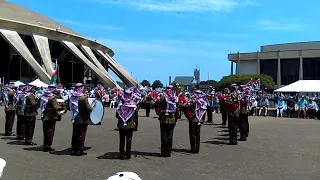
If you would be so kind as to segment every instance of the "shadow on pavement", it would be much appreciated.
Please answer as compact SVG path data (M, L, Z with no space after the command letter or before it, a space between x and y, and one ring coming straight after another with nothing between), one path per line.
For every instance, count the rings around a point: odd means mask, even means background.
M97 157L97 159L119 159L120 161L120 157L119 152L109 152L107 153L106 153L102 155Z
M37 146L39 147L35 147L23 148L23 149L27 151L43 151L43 146Z
M223 141L207 141L203 142L200 143L204 143L209 144L220 145L228 145L228 143Z
M7 137L3 137L0 139L7 140L15 140L17 138L14 136L9 137L11 136L9 136L5 136Z
M24 145L24 141L13 141L11 142L6 143L9 145Z
M51 154L56 155L71 155L71 148L69 148L59 151L48 152ZM84 147L84 151L86 151L92 148L90 147Z
M174 148L173 147L172 152L175 152L187 155L191 155L193 153L190 153L190 149L178 149Z

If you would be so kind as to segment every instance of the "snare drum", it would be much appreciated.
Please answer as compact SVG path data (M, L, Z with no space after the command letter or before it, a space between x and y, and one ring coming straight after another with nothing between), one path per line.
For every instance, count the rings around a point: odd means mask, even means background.
M90 114L90 118L91 122L90 125L101 125L102 120L104 115L104 107L102 102L101 101L101 100L94 98L88 98L89 103L93 108L93 109Z

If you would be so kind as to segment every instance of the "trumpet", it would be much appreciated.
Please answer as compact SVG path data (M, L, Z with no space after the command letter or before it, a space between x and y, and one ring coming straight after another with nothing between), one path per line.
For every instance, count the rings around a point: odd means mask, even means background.
M68 102L63 99L55 99L56 102L57 100L58 108L57 107L56 112L58 115L62 115L66 114L66 113L68 109L67 104L68 106Z

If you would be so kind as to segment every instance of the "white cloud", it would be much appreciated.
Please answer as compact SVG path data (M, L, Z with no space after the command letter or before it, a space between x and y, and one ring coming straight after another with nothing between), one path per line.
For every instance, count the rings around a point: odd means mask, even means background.
M292 31L303 30L305 27L306 26L300 23L295 22L294 19L290 19L292 20L283 21L265 20L260 20L256 23L256 27L260 29L267 30L284 31Z
M61 23L64 23L69 25L73 25L85 28L94 29L98 29L112 31L122 30L124 29L112 26L104 25L100 25L88 23L81 22L77 21L69 20L60 20Z
M142 10L157 11L163 11L170 12L174 11L179 12L198 12L227 11L236 7L240 5L239 1L233 0L120 0L94 0L97 2L101 3L105 3L117 5L130 7ZM247 1L249 0L245 0L243 1Z

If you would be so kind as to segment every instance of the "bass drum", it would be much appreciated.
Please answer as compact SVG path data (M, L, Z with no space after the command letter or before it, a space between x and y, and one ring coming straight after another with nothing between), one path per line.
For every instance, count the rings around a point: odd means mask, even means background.
M104 107L102 101L98 99L94 98L88 98L89 103L93 108L93 109L90 114L90 125L101 125L102 120L104 116Z

